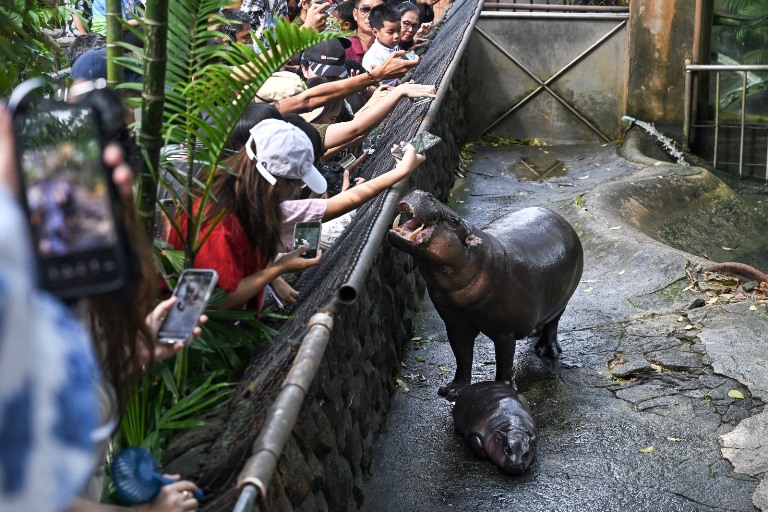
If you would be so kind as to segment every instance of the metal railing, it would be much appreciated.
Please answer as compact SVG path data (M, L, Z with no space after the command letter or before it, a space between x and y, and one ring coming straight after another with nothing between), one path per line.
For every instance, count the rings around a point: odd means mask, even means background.
M629 6L629 0L508 0L504 5L509 5L514 6L505 8L539 10L543 9L560 10L592 10L596 7L601 8L612 8L628 10ZM501 3L497 0L494 2L486 2L485 9L491 8Z
M629 7L618 4L604 3L558 4L534 4L518 2L501 2L485 1L484 8L485 11L494 10L505 10L539 12L543 11L550 12L580 12L603 13L629 13Z
M740 123L738 172L741 179L744 173L744 159L746 115L747 80L750 72L768 72L768 65L728 65L706 64L692 64L690 60L685 60L685 74L683 141L683 148L688 152L690 144L690 133L691 127L714 127L713 157L712 162L714 167L718 167L718 148L722 124L720 119L721 111L720 99L721 73L726 72L737 72L742 74L740 108ZM701 123L692 123L693 114L694 73L715 73L715 94L714 117L713 125ZM765 178L768 182L768 150L767 150L765 167L766 171Z
M299 349L277 397L269 409L265 420L252 446L252 454L241 469L237 479L237 486L240 492L233 512L250 512L260 510L267 495L284 447L290 436L310 387L316 376L334 326L334 317L343 308L356 300L374 261L386 232L391 223L391 213L406 190L406 184L403 180L383 194L386 214L377 216L359 252L355 265L330 301L310 318ZM468 0L462 3L462 9L472 9L472 15L468 24L470 28L458 35L457 45L451 47L453 56L441 76L437 95L417 127L413 125L414 132L428 130L436 117L448 92L451 80L460 67L460 63L481 10L481 3ZM451 36L451 30L444 30L445 37ZM429 64L428 55L422 55L423 59ZM461 18L463 24L467 24L466 18ZM441 58L443 53L433 52ZM434 66L425 69L434 71Z

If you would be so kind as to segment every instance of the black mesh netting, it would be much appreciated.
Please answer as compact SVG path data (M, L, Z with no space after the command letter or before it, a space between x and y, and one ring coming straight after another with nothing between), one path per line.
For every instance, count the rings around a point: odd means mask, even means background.
M320 308L330 303L340 286L345 283L358 261L376 219L380 216L394 217L394 211L381 211L387 193L383 193L358 209L350 225L329 249L324 253L320 264L305 271L293 287L303 291L300 301L285 312L295 318L280 326L280 338L293 343L279 343L279 349L260 355L248 371L246 379L263 367L263 358L279 358L285 362L285 371L289 368L298 341L305 328L307 320ZM470 24L477 4L476 0L464 0L455 2L433 29L434 36L421 57L421 62L411 77L416 83L433 84L440 90L443 78L455 55L456 50ZM394 143L410 139L416 132L430 107L430 103L413 106L408 101L402 101L391 115L380 125L376 151L367 159L360 175L368 180L390 170L395 163L388 149ZM283 377L275 375L275 381L278 386Z
M320 264L305 271L294 285L301 293L300 301L285 312L292 317L279 325L279 334L275 341L262 348L246 371L235 397L225 414L226 427L206 454L199 457L199 482L215 496L204 510L230 510L232 500L236 498L237 489L232 487L231 483L250 454L249 448L283 382L298 349L308 321L314 313L332 303L340 286L346 282L357 265L377 218L384 216L389 223L396 212L382 210L389 190L358 209L350 225L324 254ZM435 85L438 91L438 99L430 103L415 106L404 100L380 126L376 152L369 156L359 174L368 180L394 167L394 160L388 149L392 143L411 139L426 117L429 108L440 109L440 88L450 86L443 80L452 62L461 57L456 55L460 44L469 30L479 6L478 0L456 0L432 30L429 44L418 51L421 55L421 62L411 78L418 83ZM370 240L377 248L382 240ZM429 116L434 119L435 110Z

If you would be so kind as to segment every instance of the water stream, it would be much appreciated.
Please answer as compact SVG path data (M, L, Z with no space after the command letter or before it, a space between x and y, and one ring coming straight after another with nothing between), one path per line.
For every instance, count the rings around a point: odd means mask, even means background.
M688 162L685 160L683 152L677 148L673 140L659 132L652 123L650 123L636 119L630 116L625 115L621 119L636 125L644 131L655 140L668 155L675 159L676 163L680 165L688 165Z

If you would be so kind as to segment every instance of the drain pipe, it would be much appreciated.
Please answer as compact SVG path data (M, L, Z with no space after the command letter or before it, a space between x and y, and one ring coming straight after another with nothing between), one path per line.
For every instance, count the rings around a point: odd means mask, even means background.
M381 213L375 222L367 239L358 259L357 264L350 274L346 282L342 284L337 293L337 298L344 304L349 304L355 301L381 245L381 241L391 224L391 216L384 212L390 211L394 212L399 201L406 190L408 180L403 180L392 187L387 191ZM445 73L439 89L416 133L427 130L433 123L448 92L450 83L460 64L461 58L452 61ZM461 41L454 54L463 56L483 7L482 0L477 6L469 25L470 29L466 30Z
M233 511L238 512L249 512L253 510L258 497L266 498L269 484L275 472L279 458L297 420L299 412L320 365L332 331L334 307L332 306L325 311L318 312L309 319L308 331L303 338L298 353L278 395L268 411L262 428L253 444L252 455L246 462L238 477L238 488L242 491Z

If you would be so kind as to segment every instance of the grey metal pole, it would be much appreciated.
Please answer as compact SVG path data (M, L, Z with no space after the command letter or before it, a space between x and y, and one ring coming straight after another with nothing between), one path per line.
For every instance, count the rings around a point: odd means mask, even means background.
M692 73L688 67L691 63L690 59L686 59L685 64L684 100L684 113L683 136L683 149L687 152L689 149L690 133L692 94Z

